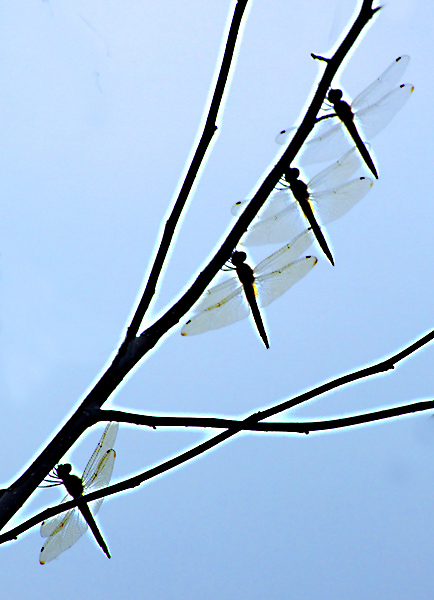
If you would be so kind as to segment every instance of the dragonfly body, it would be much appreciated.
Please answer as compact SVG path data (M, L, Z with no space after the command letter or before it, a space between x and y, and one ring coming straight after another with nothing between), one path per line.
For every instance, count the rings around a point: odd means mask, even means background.
M237 275L205 292L195 308L195 313L181 330L181 335L185 336L199 334L214 329L222 328L246 317L251 313L259 333L266 347L269 347L268 340L259 307L264 307L272 302L308 273L318 260L314 257L306 256L295 260L311 245L314 238L311 231L305 230L291 242L261 262L253 270L245 261L247 255L243 252L233 252L231 259L231 269L235 270Z
M48 487L64 485L67 492L61 503L67 502L73 498L78 499L85 493L101 489L109 484L116 454L113 448L118 429L118 423L110 423L105 429L99 442L84 470L82 478L70 473L73 467L68 463L58 465L47 479L42 487ZM52 560L69 548L84 534L89 526L98 543L109 559L111 555L93 516L99 511L104 498L89 502L82 501L74 508L48 519L41 524L41 536L47 538L41 550L39 563L44 564Z
M305 145L300 160L301 165L305 165L332 160L347 151L351 145L350 138L359 142L357 146L360 152L364 152L364 160L371 160L359 134L359 124L365 140L370 140L387 126L390 121L409 99L414 89L411 84L401 84L396 87L404 73L410 61L409 56L403 55L394 60L390 66L369 86L354 99L350 106L342 100L342 90L330 90L328 96L329 101L335 104L335 115L327 115L319 118L313 136ZM289 128L281 131L276 137L276 143L286 145L297 128ZM339 117L340 123L336 123L335 116ZM345 127L350 136L345 133Z
M363 159L368 167L377 180L378 178L378 173L370 155L362 139L354 122L354 114L349 104L342 99L343 94L341 89L331 89L329 92L327 97L330 103L332 104L336 114L346 128L349 134L353 140Z
M247 257L245 252L234 251L231 257L231 261L236 271L238 277L243 287L247 302L252 312L252 315L261 338L263 341L267 349L269 349L269 344L268 339L256 298L255 279L253 270L245 261Z
M290 168L285 172L284 177L285 180L288 184L293 195L304 215L308 221L319 244L324 253L330 261L333 266L334 264L333 257L320 227L315 217L312 206L309 201L310 193L306 183L299 179L300 171L294 168Z
M83 480L79 477L77 475L71 474L72 466L68 464L60 464L56 469L56 474L61 480L67 491L73 498L78 499L83 495L84 489ZM77 507L91 530L98 543L108 558L111 558L107 545L100 532L96 522L86 502L82 502Z
M259 213L255 223L248 229L242 241L245 246L250 246L281 243L294 238L306 225L306 218L322 249L330 259L331 254L324 237L321 227L343 216L366 195L373 184L373 180L363 177L347 180L363 165L355 146L340 159L340 160L323 170L311 179L307 184L300 180L298 169L287 169L281 184L287 188L278 190L271 195ZM232 208L232 214L238 216L247 204L248 200L237 202Z

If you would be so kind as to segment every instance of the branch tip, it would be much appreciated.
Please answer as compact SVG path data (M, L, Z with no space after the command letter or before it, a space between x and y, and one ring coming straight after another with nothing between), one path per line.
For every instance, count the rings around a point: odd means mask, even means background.
M330 62L330 59L317 54L311 53L311 55L312 59L322 61L328 63Z

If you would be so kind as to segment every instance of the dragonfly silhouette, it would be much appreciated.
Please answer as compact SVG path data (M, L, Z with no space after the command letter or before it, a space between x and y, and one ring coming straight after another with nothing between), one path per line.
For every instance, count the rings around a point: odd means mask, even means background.
M108 485L112 474L116 454L113 448L118 430L118 423L109 423L105 429L102 436L85 469L81 478L71 473L72 468L70 464L59 464L53 471L53 475L48 476L41 487L51 487L63 484L68 492L61 503L80 497L86 492L96 491ZM76 507L42 522L40 532L42 537L49 537L41 549L40 558L40 563L44 564L52 560L69 548L84 534L88 526L105 554L110 558L109 550L99 530L93 515L99 511L103 498L88 503L82 502Z
M346 129L373 174L377 178L377 172L367 149L358 131L359 126L367 139L371 139L387 126L394 116L406 103L415 87L409 84L402 84L393 89L402 76L409 63L410 57L405 55L398 58L369 86L354 99L351 106L342 99L342 90L329 90L328 99L335 109L335 113L318 118L317 134L305 144L300 160L300 164L305 165L330 160L344 153L351 146L351 142L345 132ZM294 128L280 131L275 141L280 144L286 144ZM338 124L334 117L338 117L342 121Z
M204 295L195 308L195 314L185 325L181 331L182 336L199 334L214 329L222 328L246 317L251 313L258 331L267 349L269 344L259 307L265 307L280 296L310 271L317 261L316 257L308 256L297 258L312 244L313 239L311 230L306 230L291 242L261 262L253 269L245 262L247 257L245 252L235 251L231 256L229 268L236 271L236 276L206 291Z
M361 167L361 160L354 147L341 158L341 159L312 178L307 185L299 179L299 169L288 169L285 178L290 181L289 188L274 192L269 198L260 212L256 221L248 230L242 240L242 244L248 246L281 243L294 237L302 229L306 226L307 219L321 247L333 264L331 253L317 220L322 226L341 217L366 195L374 183L371 179L363 177L345 181ZM238 201L231 209L232 213L236 216L241 213L248 201Z

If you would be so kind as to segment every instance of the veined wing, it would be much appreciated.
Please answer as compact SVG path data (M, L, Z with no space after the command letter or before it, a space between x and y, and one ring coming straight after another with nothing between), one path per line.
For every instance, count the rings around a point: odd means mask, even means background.
M194 307L194 312L196 313L219 304L225 299L233 294L237 290L240 288L240 283L237 277L233 277L205 291L202 296Z
M324 169L310 180L307 185L310 192L316 192L329 190L343 184L349 180L362 166L364 164L356 147L354 147L344 154L340 159L330 166ZM369 149L370 145L365 144Z
M290 242L259 263L254 270L255 282L259 277L281 269L294 261L298 258L308 249L315 239L314 235L310 229L307 229Z
M355 179L332 190L316 193L313 198L316 208L315 212L319 214L320 221L324 225L338 219L344 215L366 195L373 185L373 179L363 177Z
M65 518L66 515L74 511L76 509L71 509L66 513L61 513L43 521L40 528L40 533L42 537L47 537L51 535L51 534ZM73 499L71 495L66 494L60 503L61 504Z
M267 218L286 207L293 199L292 194L286 189L281 190L277 190L270 195L261 209L258 213L258 218ZM242 200L244 201L239 201L234 204L231 209L231 213L235 216L240 215L251 200Z
M84 486L86 487L88 482L91 480L95 472L98 468L101 459L109 449L113 448L118 431L119 426L118 423L110 422L106 427L96 447L83 472L82 478Z
M394 60L392 64L370 85L357 96L354 99L351 106L353 110L359 110L368 106L376 103L393 89L393 87L399 83L409 63L410 59L409 55L404 55Z
M266 274L259 276L255 281L260 306L264 307L268 305L288 290L308 273L317 262L317 258L310 256L306 256ZM273 255L267 259L263 263L273 259ZM265 264L264 270L267 266Z
M44 564L52 560L75 544L80 537L85 533L88 526L85 520L82 516L77 507L68 511L64 515L60 515L61 519L57 523L56 527L51 532L47 540L41 549L40 558L40 564ZM41 536L46 537L48 529L48 525L43 529L43 524L49 521L42 523L41 530ZM72 499L69 495L68 499Z
M89 493L103 488L109 485L113 470L116 453L112 447L111 449L106 451L105 455L101 459L97 467L91 476L84 485L84 493ZM104 499L104 497L96 500L89 502L89 507L92 513L96 514L99 510Z
M250 311L248 304L244 297L242 286L238 284L236 289L228 296L198 312L185 324L181 331L181 335L196 335L214 329L221 328L243 319L249 315Z
M415 87L410 84L402 84L374 104L357 112L355 116L356 122L360 123L361 128L365 136L370 139L376 135L386 127L396 114L404 105L408 101Z
M296 201L292 201L287 207L273 216L256 222L251 226L243 237L242 245L249 246L254 246L281 243L283 243L292 238L296 239L302 230L307 228L307 220L302 213L301 209Z

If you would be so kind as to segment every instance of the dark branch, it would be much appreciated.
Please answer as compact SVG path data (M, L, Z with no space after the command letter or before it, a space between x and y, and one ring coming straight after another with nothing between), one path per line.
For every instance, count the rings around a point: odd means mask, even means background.
M317 431L325 431L354 426L414 413L434 409L434 400L426 400L396 407L340 418L317 421L252 423L247 425L242 425L242 421L238 419L211 417L160 416L136 414L115 410L103 410L100 415L103 421L114 421L146 426L154 429L158 427L181 428L208 428L227 429L236 428L241 431L253 431L267 433L279 432L284 433L301 433L306 434Z
M126 346L136 335L148 308L155 293L157 284L178 223L211 141L217 129L217 119L228 78L243 16L248 0L239 0L236 4L230 28L219 74L216 84L212 100L202 134L184 181L170 216L166 223L164 231L156 257L145 289L127 332L123 345L120 350L121 355Z
M237 422L229 429L167 461L131 478L83 496L87 502L121 492L138 486L142 483L156 477L193 459L222 443L242 430L246 430L260 421L344 385L394 369L394 366L434 339L434 329L402 350L388 358L376 364L345 375L315 388L314 389L266 410L255 413L243 420ZM424 401L405 406L386 409L365 415L357 415L334 420L308 424L304 423L297 424L297 433L303 433L351 426L433 408L433 401ZM77 506L77 500L73 500L44 510L18 526L5 533L0 535L0 544L11 540L43 520ZM100 411L106 415L110 411Z
M55 436L29 468L6 490L0 496L0 530L9 521L35 490L38 485L85 430L98 420L98 411L132 369L186 313L200 297L223 264L227 261L233 249L277 184L283 172L292 162L315 125L317 116L332 80L343 60L363 29L378 9L371 9L372 0L363 0L359 14L350 30L333 57L328 60L325 71L310 105L301 124L284 154L260 186L257 192L211 261L199 275L191 287L166 313L137 338L133 337L129 343L123 345L122 352L116 356L113 362L62 429ZM229 430L177 457L139 477L143 479L131 480L131 486L136 485L194 457L224 441L242 429L242 427ZM288 401L274 409L263 411L249 417L250 422L262 420L307 399L303 394L303 399ZM111 486L108 493L115 493L122 490ZM154 282L149 288L149 298L152 298ZM163 250L160 258L162 266L165 254Z

